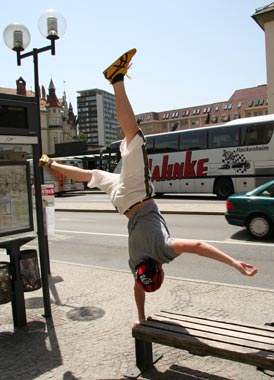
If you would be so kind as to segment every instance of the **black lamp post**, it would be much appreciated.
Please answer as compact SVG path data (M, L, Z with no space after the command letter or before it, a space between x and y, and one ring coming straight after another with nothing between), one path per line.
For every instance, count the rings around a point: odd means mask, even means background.
M51 9L41 15L38 22L40 33L50 40L50 45L38 49L36 48L29 52L23 53L28 46L30 41L30 34L28 30L24 25L17 23L11 24L6 27L3 34L4 40L7 46L16 52L17 56L17 65L21 66L21 60L32 56L34 67L34 79L35 95L37 107L37 116L36 131L39 144L33 145L33 164L35 183L35 192L36 210L37 224L38 240L41 270L45 317L51 317L51 312L48 277L49 269L49 258L47 237L45 231L43 209L41 189L41 185L43 182L43 174L38 165L39 159L42 153L42 141L41 130L40 107L40 90L39 83L38 60L38 55L43 52L50 51L52 55L55 55L55 41L61 37L64 33L66 28L66 23L64 17L59 13Z

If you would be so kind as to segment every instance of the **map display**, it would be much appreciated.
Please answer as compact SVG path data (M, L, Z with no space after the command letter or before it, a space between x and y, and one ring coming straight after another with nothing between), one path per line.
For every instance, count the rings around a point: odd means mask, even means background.
M0 162L0 236L2 236L29 231L33 229L32 207L31 200L31 191L30 184L29 167L27 162Z

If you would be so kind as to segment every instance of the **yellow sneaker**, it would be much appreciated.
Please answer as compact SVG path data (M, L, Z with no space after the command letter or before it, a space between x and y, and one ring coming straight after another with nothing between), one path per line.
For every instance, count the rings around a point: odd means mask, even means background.
M130 66L130 61L137 51L135 48L126 52L107 68L103 73L106 79L111 83L112 83L113 79L119 74L127 75L127 71Z

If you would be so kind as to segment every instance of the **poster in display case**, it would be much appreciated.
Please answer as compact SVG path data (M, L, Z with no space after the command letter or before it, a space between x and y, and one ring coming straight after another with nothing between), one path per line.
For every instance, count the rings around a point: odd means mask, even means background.
M25 161L23 162L0 161L0 237L3 236L31 231L33 230L33 219L31 195L30 170L29 163Z

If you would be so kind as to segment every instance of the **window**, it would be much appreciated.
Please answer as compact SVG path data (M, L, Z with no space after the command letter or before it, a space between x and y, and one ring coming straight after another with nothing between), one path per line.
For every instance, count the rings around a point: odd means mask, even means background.
M146 142L145 147L148 155L149 154L150 154L154 152L154 138L152 137L148 137L147 139L146 137Z
M222 117L222 121L225 122L229 121L230 117L229 115L225 115L223 116Z
M168 152L173 152L178 151L178 134L176 133L172 133L168 135L167 134L159 135L155 137L155 144L154 151L155 153Z
M220 127L209 130L209 148L219 148L231 146L235 146L239 145L239 127L237 126L231 126L227 127Z
M257 195L261 196L270 197L274 198L272 197L274 197L274 185L269 186L267 189L266 189Z
M199 119L192 119L191 121L191 125L194 126L195 126L199 125Z
M256 125L244 126L243 127L241 131L241 144L244 145L251 145L268 144L272 136L274 128L274 124L263 124L259 125L255 124Z
M202 130L198 131L194 131L183 133L180 136L180 145L179 147L181 151L192 150L205 149L207 144L206 131L207 130Z
M219 110L219 106L217 104L215 107L215 111L218 111Z
M241 108L242 106L242 102L238 102L237 107L237 108Z
M182 127L188 127L188 120L184 120L183 121L182 120L180 124ZM183 128L185 129L187 128Z

